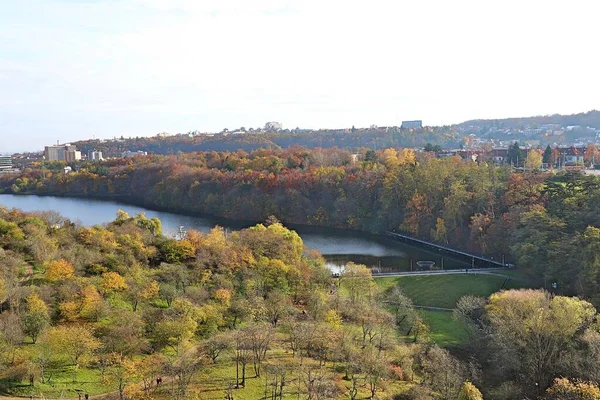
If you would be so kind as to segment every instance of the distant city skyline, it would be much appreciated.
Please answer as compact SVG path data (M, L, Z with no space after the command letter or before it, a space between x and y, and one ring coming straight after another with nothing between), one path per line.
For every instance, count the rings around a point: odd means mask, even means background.
M369 2L270 0L21 0L0 5L0 153L42 150L45 145L95 138L151 136L160 132L217 131L242 127L258 127L269 121L280 121L285 128L337 128L399 125L402 120L423 120L424 125L448 125L468 120L578 113L600 108L600 82L596 71L600 55L594 51L597 34L595 18L600 8L594 1L517 1L427 0L416 2L373 1Z

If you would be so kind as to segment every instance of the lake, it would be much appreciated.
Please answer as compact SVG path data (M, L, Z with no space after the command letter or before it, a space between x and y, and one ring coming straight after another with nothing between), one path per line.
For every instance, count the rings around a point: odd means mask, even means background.
M443 261L439 254L401 243L386 237L355 231L297 225L290 225L301 237L308 248L318 250L326 259L328 267L335 271L350 261L363 264L382 272L411 270L411 265L416 266L416 261L434 261L438 267ZM168 236L176 236L181 225L186 229L194 229L206 233L216 225L233 230L249 227L255 223L230 220L212 217L184 215L147 209L142 207L117 202L91 199L28 195L24 196L0 194L0 205L25 211L55 211L74 222L85 226L102 225L115 219L117 210L121 209L132 215L143 213L150 218L158 217L162 222L163 233ZM464 268L466 264L445 255L443 262L445 269Z

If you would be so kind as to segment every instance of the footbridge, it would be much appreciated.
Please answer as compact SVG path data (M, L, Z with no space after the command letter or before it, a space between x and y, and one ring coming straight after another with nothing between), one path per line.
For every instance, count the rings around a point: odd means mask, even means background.
M500 268L514 267L514 265L505 263L505 260L499 261L489 257L462 251L424 240L415 238L398 232L387 231L385 234L390 237L403 242L416 245L440 252L451 256L454 258L459 259L467 263L470 263L472 268L483 268L487 267Z

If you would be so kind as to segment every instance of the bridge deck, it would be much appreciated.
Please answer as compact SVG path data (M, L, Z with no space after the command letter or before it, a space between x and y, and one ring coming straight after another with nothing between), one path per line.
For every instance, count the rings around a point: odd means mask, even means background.
M389 231L385 234L392 237L400 238L405 240L409 242L414 242L441 250L442 250L448 253L480 261L483 261L489 264L495 265L499 267L506 267L512 265L504 263L498 261L491 258L462 251L448 247L424 240L415 238L410 236L394 232Z

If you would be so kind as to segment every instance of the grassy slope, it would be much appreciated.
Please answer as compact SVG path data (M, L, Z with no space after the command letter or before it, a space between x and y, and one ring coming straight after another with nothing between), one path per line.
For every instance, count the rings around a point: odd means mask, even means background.
M453 275L406 276L398 277L384 277L375 279L377 283L384 290L397 285L401 288L406 295L412 299L415 305L449 308L454 308L459 299L465 295L473 295L483 297L487 297L502 288L505 278L491 275L475 274L458 274ZM442 346L452 346L457 345L468 339L465 329L457 322L453 320L451 312L430 311L420 310L419 313L429 326L431 332L430 336L433 341ZM504 289L513 289L527 287L523 283L513 280L509 280Z
M446 275L387 277L376 279L377 283L384 289L397 285L401 288L406 295L412 299L415 305L440 307L447 308L453 308L461 297L469 294L483 297L487 297L501 288L505 279L501 277L495 276L476 274L461 274L459 275Z

